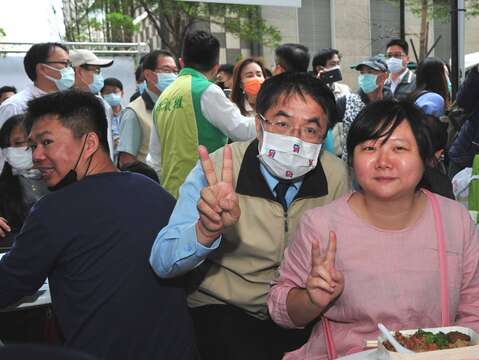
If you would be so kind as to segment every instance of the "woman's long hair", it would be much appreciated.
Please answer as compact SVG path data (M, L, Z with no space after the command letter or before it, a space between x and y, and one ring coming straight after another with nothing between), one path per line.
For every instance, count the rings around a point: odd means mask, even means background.
M4 217L8 222L12 230L19 229L22 225L24 220L28 213L28 208L24 201L24 193L18 177L13 175L11 166L9 163L5 162L2 173L0 175L0 216ZM6 121L0 130L0 148L6 148L10 146L10 135L13 130L18 127L23 127L24 115L15 115Z
M445 72L445 65L443 61L437 58L429 57L424 59L419 64L416 70L416 90L413 95L414 99L420 96L424 91L433 92L443 97L445 104L448 104L450 100L447 80Z
M237 63L236 64L233 71L232 88L231 97L231 101L236 104L240 111L243 116L247 115L247 112L245 108L244 104L246 97L241 86L241 73L244 67L251 63L255 63L259 65L262 71L263 75L265 79L267 78L265 70L263 63L260 59L250 57L242 60Z

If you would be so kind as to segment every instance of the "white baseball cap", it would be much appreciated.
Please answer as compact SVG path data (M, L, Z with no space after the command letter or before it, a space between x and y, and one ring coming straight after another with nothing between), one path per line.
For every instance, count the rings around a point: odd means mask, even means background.
M83 65L93 65L103 67L110 67L113 63L113 59L99 59L92 51L84 49L80 49L76 50L71 50L69 53L70 60L74 68Z

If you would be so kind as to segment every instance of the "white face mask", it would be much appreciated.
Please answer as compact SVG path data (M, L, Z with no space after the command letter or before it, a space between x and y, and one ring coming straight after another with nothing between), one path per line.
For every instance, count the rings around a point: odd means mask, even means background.
M33 168L32 156L32 152L30 148L26 147L9 147L2 150L7 162L15 169L18 170L28 170Z
M322 144L316 144L305 142L298 138L269 132L263 130L263 137L259 152L258 158L271 174L278 178L286 180L290 180L298 178L304 175L316 167Z
M388 68L391 73L398 73L402 71L403 69L403 64L402 60L397 58L392 57L387 60L387 64Z

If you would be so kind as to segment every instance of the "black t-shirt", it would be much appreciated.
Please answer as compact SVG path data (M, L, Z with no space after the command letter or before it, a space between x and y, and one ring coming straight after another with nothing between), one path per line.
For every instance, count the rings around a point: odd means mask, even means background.
M11 250L0 262L0 308L8 305L26 295L34 293L48 276L54 309L67 347L76 348L105 359L192 359L194 350L192 327L187 308L183 287L173 281L165 281L158 278L149 265L150 250L158 232L167 224L175 202L173 198L157 184L142 175L118 172L89 176L78 182L42 198L33 208Z

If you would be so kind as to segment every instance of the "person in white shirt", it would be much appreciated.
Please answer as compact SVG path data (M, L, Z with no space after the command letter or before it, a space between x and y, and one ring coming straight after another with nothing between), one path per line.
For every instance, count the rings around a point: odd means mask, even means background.
M177 78L178 69L176 61L171 52L164 50L154 50L143 58L142 67L143 77L146 84L146 87L139 97L130 102L122 114L120 122L120 142L118 147L119 157L118 165L120 169L130 164L138 161L143 162L147 162L155 171L159 178L159 168L154 160L152 163L148 156L150 146L151 130L153 126L152 110L161 93Z
M113 59L99 59L92 51L85 49L79 49L77 50L72 50L70 55L75 74L75 88L85 91L91 92L99 97L103 103L108 121L107 136L109 147L110 156L113 161L114 157L114 145L112 129L112 123L113 111L111 107L99 94L104 85L104 80L101 71L101 67L110 67L113 63Z
M220 42L212 35L204 31L196 31L188 34L184 40L182 56L179 60L182 67L177 79L170 84L161 94L156 103L153 113L154 130L151 135L148 164L156 170L160 169L159 175L162 186L176 197L179 187L198 159L196 150L198 145L205 145L211 152L225 145L229 139L233 141L244 141L252 139L256 136L255 122L253 117L247 117L243 116L237 106L228 99L221 88L210 81L216 76L219 66L219 54Z
M33 83L29 85L23 90L5 100L0 106L0 128L12 116L26 112L28 100L29 101L49 93L68 89L72 87L74 83L74 72L70 60L68 49L63 45L59 43L48 42L35 44L27 51L24 60L24 68L27 75ZM0 152L0 171L3 169L4 159Z

